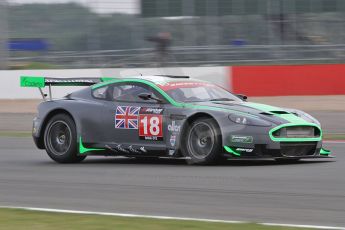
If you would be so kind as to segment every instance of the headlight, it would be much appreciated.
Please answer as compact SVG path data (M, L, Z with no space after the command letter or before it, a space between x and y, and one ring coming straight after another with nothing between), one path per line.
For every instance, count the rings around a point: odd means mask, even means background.
M315 118L310 115L309 114L299 110L292 110L294 111L290 111L295 114L299 117L309 122L316 124L320 126L320 122Z
M258 119L251 117L243 115L234 114L230 114L232 115L229 115L229 119L234 122L238 124L253 126L270 126L272 125L268 122L260 119Z

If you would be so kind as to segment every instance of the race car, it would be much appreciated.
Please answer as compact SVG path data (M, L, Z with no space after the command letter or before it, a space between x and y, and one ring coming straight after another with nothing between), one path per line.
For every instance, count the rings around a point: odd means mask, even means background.
M123 78L54 78L21 76L21 87L38 87L45 101L39 104L37 117L33 121L32 135L38 149L44 149L53 160L60 163L73 163L80 162L90 155L117 156L148 158L157 157L184 158L190 164L214 164L223 159L251 159L255 158L294 161L304 158L321 158L330 157L331 152L322 147L322 130L319 122L309 114L295 109L281 108L247 101L247 97L243 95L236 95L212 83L191 78L187 76L175 76L163 75L159 76L142 76ZM58 99L52 99L50 86L89 86ZM42 89L49 86L49 98Z

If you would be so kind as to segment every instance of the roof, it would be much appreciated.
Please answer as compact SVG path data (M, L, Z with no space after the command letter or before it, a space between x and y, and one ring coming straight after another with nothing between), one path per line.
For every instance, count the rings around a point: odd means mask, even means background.
M151 82L155 84L155 85L159 85L163 86L169 84L169 83L180 82L207 82L201 80L189 78L178 78L170 77L155 75L147 75L145 76L133 76L122 78L111 78L114 79L110 81L111 77L107 78L109 81L104 82L94 85L93 88L97 88L113 83L121 81L135 80L143 80Z
M200 80L187 77L180 77L178 76L174 77L170 77L162 75L148 75L144 76L137 76L127 77L123 79L140 79L150 81L156 84L162 85L173 82L205 82Z

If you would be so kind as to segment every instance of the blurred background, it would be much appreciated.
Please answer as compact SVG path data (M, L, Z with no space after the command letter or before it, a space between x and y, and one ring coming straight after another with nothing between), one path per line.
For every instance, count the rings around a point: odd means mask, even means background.
M8 205L115 212L206 218L245 220L251 222L267 222L344 226L345 200L345 146L345 0L0 0L0 201L0 205ZM20 88L19 76L36 76L60 78L117 77L146 75L163 74L186 75L218 84L236 94L246 94L250 101L286 108L295 108L309 113L321 122L326 149L330 149L337 158L333 161L319 161L305 160L298 164L275 164L271 162L229 162L224 166L198 167L190 168L174 161L153 161L106 159L88 159L85 164L55 167L44 153L37 150L31 139L32 121L37 112L37 105L43 100L37 88ZM27 229L48 223L55 229L69 229L76 224L78 229L94 228L95 223L71 217L73 223L68 222L69 217L55 223L48 219L22 218L26 213L5 214L0 207L0 229ZM53 98L59 98L76 91L79 87L53 87ZM139 222L130 221L141 229L146 227ZM147 229L159 228L155 223ZM80 222L87 224L86 228L80 227ZM47 87L41 89L46 93L50 93ZM122 221L119 229L126 229ZM202 223L202 228L207 228L208 224ZM5 224L13 224L12 228Z
M88 68L180 66L198 66L246 64L254 64L331 63L340 63L345 61L345 0L118 0L114 1L108 0L2 0L0 4L0 69Z

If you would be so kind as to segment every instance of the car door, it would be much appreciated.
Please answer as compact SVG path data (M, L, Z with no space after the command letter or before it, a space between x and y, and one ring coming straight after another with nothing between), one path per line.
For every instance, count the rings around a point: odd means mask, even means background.
M113 83L107 90L108 99L105 105L105 112L103 115L103 120L106 127L104 127L106 134L106 142L113 148L126 153L145 153L146 150L154 150L165 149L164 126L165 116L166 112L165 108L166 106L164 98L156 91L149 86L143 83L129 82L124 82L120 83ZM150 94L154 99L144 99L139 97L140 94Z

